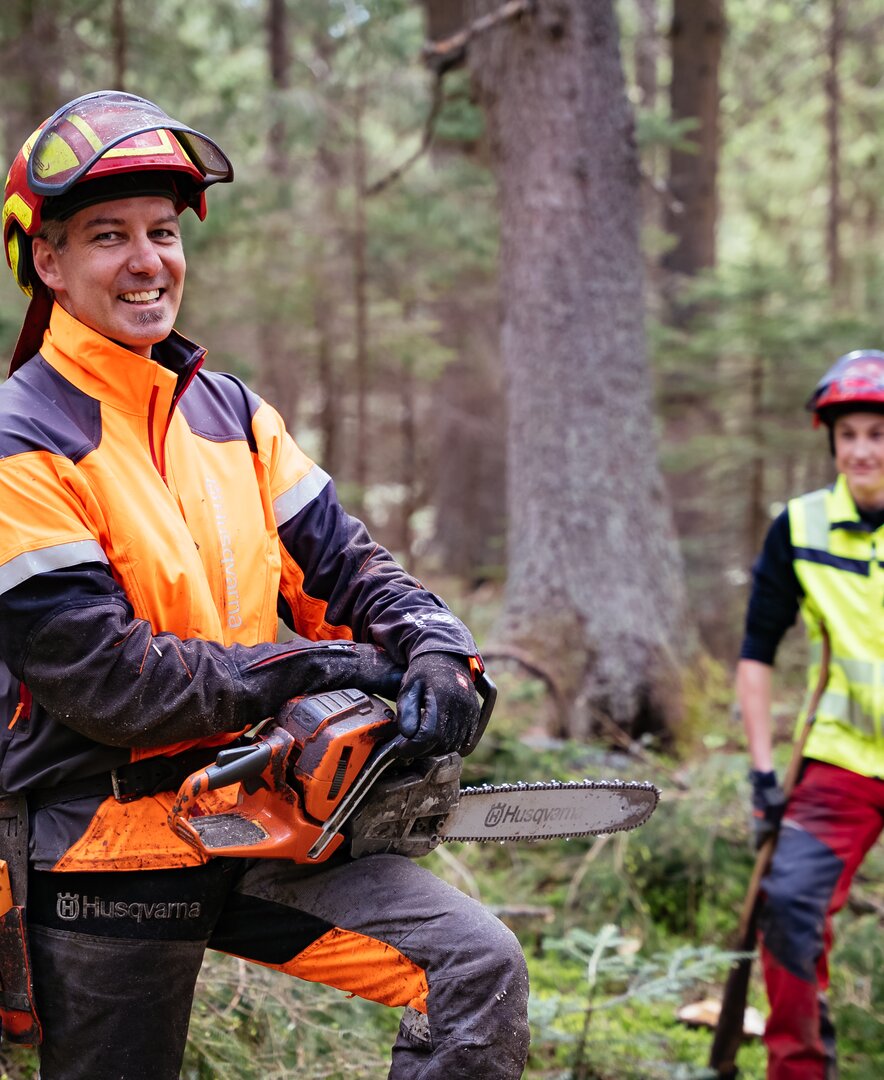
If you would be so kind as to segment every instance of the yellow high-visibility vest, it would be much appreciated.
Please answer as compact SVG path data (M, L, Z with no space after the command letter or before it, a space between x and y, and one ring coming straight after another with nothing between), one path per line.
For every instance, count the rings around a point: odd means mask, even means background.
M804 594L800 604L809 637L808 697L818 681L822 649L822 624L828 630L831 649L828 683L817 708L816 719L806 745L805 755L864 775L884 778L884 525L874 530L861 519L843 476L839 476L833 488L815 491L791 500L788 505L794 569ZM801 729L806 715L802 712L795 732Z

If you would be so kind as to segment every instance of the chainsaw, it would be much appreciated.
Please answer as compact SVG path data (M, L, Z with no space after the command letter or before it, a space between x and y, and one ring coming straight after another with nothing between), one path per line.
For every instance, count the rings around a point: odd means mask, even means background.
M418 859L446 841L533 841L604 834L633 829L648 821L661 794L653 784L636 781L606 780L558 781L460 787L462 756L456 752L408 761L392 707L380 698L354 689L322 693L290 699L275 719L257 727L241 744L220 750L214 763L189 775L180 788L167 820L176 834L204 856L288 858L298 863L320 863L340 849L355 857L376 853L399 853ZM497 689L484 672L475 683L483 703L478 728L467 753L475 747L488 724ZM238 784L235 805L227 812L209 814L200 803L205 793Z

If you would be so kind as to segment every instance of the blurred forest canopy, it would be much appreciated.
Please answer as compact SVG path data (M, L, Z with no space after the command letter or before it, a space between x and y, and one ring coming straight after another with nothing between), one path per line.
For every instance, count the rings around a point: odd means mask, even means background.
M76 95L112 85L157 100L168 112L217 138L236 164L236 184L211 191L205 225L187 215L188 288L179 326L209 348L209 366L237 372L282 409L300 443L334 475L348 506L364 516L376 536L419 573L461 579L468 590L492 590L506 579L507 553L505 376L500 362L499 190L477 74L464 60L556 6L517 0L504 4L395 0L152 0L149 13L133 0L6 0L0 34L3 147L8 162L39 119ZM823 437L811 430L802 404L821 372L844 350L882 344L882 83L884 14L869 0L617 0L620 49L641 157L642 241L656 436L683 561L688 606L683 631L719 660L731 661L738 643L749 566L771 515L790 494L828 481L831 468ZM6 274L0 285L0 345L10 352L24 311L23 300ZM497 23L465 40L450 37L490 12ZM426 50L428 34L444 45Z

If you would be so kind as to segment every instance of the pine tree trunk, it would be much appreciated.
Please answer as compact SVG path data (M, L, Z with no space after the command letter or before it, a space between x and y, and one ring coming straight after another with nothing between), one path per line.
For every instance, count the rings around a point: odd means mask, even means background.
M265 19L267 64L270 82L268 109L270 117L266 146L267 180L264 186L268 196L267 220L268 228L264 239L266 265L274 267L275 274L261 278L256 306L259 322L259 337L261 353L261 374L259 388L275 405L289 424L294 426L300 398L295 371L293 347L286 317L283 313L291 286L287 271L289 265L287 229L292 175L289 125L286 118L288 106L286 98L291 86L290 13L287 0L268 0Z
M577 737L589 734L607 719L632 732L672 730L680 711L680 660L686 655L684 594L680 562L657 463L645 337L641 255L639 241L640 181L632 118L625 93L616 20L610 0L539 0L535 10L471 40L468 62L487 116L493 164L498 179L501 221L501 344L508 396L508 582L500 637L551 675L563 704L560 731Z
M64 70L62 33L63 7L61 0L7 0L2 9L6 30L4 36L12 45L4 53L1 78L3 91L3 129L6 149L4 159L10 163L26 138L41 120L51 115L64 101L60 88L60 74Z
M841 207L841 144L840 123L841 105L840 60L842 44L844 15L839 0L830 0L830 18L827 47L828 67L825 80L827 141L828 145L828 198L826 240L826 248L829 286L837 299L842 282L842 265L840 241Z
M368 417L369 377L367 235L365 198L366 180L366 148L363 127L364 101L364 86L356 87L354 106L353 171L354 200L352 230L352 295L354 312L353 341L356 398L355 465L354 475L356 490L352 500L355 513L362 514L368 480L369 442Z
M112 14L112 28L113 88L122 90L126 89L128 40L126 16L124 0L114 0Z
M680 275L692 276L702 269L714 267L716 259L716 229L718 213L717 178L719 143L719 66L724 28L722 0L675 0L671 32L672 74L670 95L672 118L676 120L695 119L697 127L686 135L696 145L693 153L677 148L671 150L669 183L671 198L666 217L666 228L675 237L675 245L663 260L666 268Z

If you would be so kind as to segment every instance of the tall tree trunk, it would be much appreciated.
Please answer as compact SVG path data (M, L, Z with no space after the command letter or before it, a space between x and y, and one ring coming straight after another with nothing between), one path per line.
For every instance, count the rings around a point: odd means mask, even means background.
M3 127L6 145L5 161L11 162L23 142L39 123L53 113L63 102L58 76L65 70L59 24L64 8L62 0L8 0L3 6L3 17L11 31L8 35L11 45L5 53L2 75L3 95Z
M760 547L769 521L765 499L765 450L763 438L764 362L762 357L756 354L749 359L748 382L748 431L752 453L749 466L748 511L746 518L746 545L744 565L749 565Z
M719 146L719 67L724 29L723 0L674 0L671 34L672 73L670 94L672 120L695 120L696 128L687 136L695 145L695 153L676 148L670 152L669 185L671 198L666 212L666 227L675 240L674 246L663 258L665 268L678 275L693 276L700 270L713 267L716 260L716 229L718 213L717 179Z
M644 154L644 173L641 190L642 223L652 242L645 245L645 272L653 309L657 309L662 286L659 257L659 243L664 231L663 206L657 187L662 154L659 148L652 148ZM637 0L638 25L635 38L634 51L635 82L638 93L638 108L651 113L656 108L659 88L658 63L660 51L658 25L658 0Z
M285 120L285 95L291 85L291 51L289 43L289 24L287 0L268 0L266 19L266 34L268 63L271 87L271 121L268 134L267 159L273 176L287 173L289 166L288 142Z
M505 610L500 631L506 642L532 654L551 674L563 706L559 728L570 735L585 736L609 720L633 732L672 729L680 714L680 658L685 655L685 603L680 561L657 465L644 330L644 305L638 223L640 181L632 118L625 92L612 0L539 0L534 11L470 42L469 65L488 120L501 212L501 342L508 397L509 558Z
M287 94L291 86L291 57L288 0L268 0L265 17L267 61L270 82L269 95L269 123L265 153L268 180L265 186L267 231L264 239L266 265L274 268L273 275L262 275L256 307L259 317L259 335L261 354L261 386L289 424L294 424L300 397L295 372L295 358L285 310L291 285L288 222L292 173L288 126L286 122Z
M355 438L356 454L354 474L357 489L354 506L357 513L363 513L365 493L368 481L368 462L369 448L368 415L369 376L368 367L368 291L366 209L365 203L366 173L365 145L363 128L364 88L360 85L356 90L354 108L353 177L354 201L352 236L352 274L354 317L354 347L356 402L356 431Z
M843 33L843 14L840 0L830 0L830 17L827 46L828 65L825 82L826 99L827 103L826 118L828 149L828 205L826 239L826 248L829 286L836 298L841 286L840 222L841 216L841 158L840 135L841 92L839 67Z
M127 67L127 27L125 13L125 0L114 0L112 16L112 49L113 67L112 84L115 89L125 90Z
M315 189L317 197L313 222L316 233L312 240L311 272L313 321L317 339L317 377L320 394L319 416L320 460L327 471L338 478L342 472L345 458L342 443L342 378L339 369L339 337L335 315L339 290L333 266L337 245L335 240L340 224L338 193L342 181L338 159L325 143L325 132L314 156Z
M643 108L653 109L656 104L658 85L657 67L659 50L657 25L658 13L658 0L637 0L637 8L639 24L636 35L634 53L636 85L639 92L639 103Z
M404 493L399 524L398 548L407 564L416 570L413 519L422 502L420 488L418 458L420 441L418 437L417 396L414 372L410 363L404 363L397 381L397 389L401 414L400 429L401 441L399 474Z

